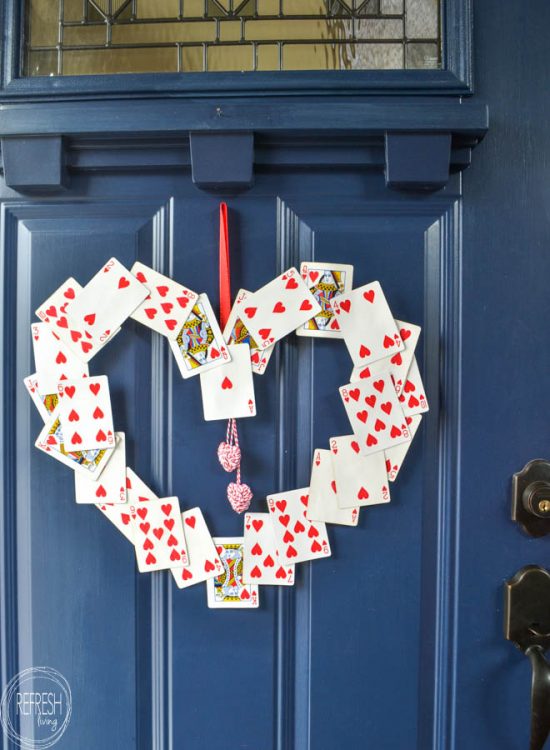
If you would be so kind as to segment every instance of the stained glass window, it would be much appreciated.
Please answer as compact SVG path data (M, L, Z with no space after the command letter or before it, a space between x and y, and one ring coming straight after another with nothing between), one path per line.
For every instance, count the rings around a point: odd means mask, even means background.
M28 76L163 72L330 70L407 69L438 68L441 62L441 0L26 0L26 33L24 74Z

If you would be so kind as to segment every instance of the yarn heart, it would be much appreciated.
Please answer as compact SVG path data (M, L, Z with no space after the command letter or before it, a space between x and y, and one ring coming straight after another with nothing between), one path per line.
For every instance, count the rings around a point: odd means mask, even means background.
M240 514L249 508L253 494L248 484L231 482L228 486L227 491L228 500L234 511Z
M240 448L236 445L231 445L226 442L221 442L218 447L217 452L219 461L224 470L229 472L237 469L240 464L241 458L241 453Z

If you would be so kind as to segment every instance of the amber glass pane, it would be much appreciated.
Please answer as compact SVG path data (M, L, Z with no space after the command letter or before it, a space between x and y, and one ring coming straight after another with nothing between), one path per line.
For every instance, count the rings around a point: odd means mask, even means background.
M25 76L80 75L155 72L185 72L434 68L441 66L440 0L26 0Z

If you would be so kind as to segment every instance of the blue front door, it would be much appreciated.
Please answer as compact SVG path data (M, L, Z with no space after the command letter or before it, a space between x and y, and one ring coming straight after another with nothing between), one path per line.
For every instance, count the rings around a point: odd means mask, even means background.
M546 454L550 437L545 376L550 360L545 321L549 314L545 151L548 102L542 100L549 7L540 1L527 11L490 0L476 11L478 93L466 101L447 96L308 98L259 99L142 99L96 102L82 94L37 103L34 91L20 104L9 86L0 118L4 169L2 184L3 426L2 606L0 623L2 688L22 669L46 664L64 674L72 690L72 720L56 746L63 750L200 750L360 750L509 750L527 746L529 725L529 664L502 636L502 582L527 563L549 565L545 540L529 540L509 520L509 477L529 460ZM357 529L330 526L331 559L300 565L294 589L263 589L260 610L208 610L203 585L179 591L168 574L139 575L131 546L94 508L75 505L72 475L32 447L42 424L21 382L34 369L29 331L36 306L70 274L83 284L113 254L128 268L139 259L217 300L218 196L212 189L223 187L230 213L233 288L257 289L285 268L310 259L354 264L354 285L380 280L397 318L423 325L418 357L431 405L392 492L391 505L367 509ZM215 536L239 535L243 522L226 503L227 477L215 458L224 426L203 422L198 381L182 381L165 342L129 320L117 338L92 361L92 372L109 374L116 427L126 433L128 463L161 496L177 495L183 508L200 505ZM253 509L264 510L266 494L308 484L312 451L349 427L336 389L349 380L350 360L342 343L291 337L279 346L265 375L256 378L258 417L241 425L245 479L254 489ZM487 126L479 97L490 103L496 124L463 172ZM247 161L247 134L252 134L254 157ZM245 168L254 164L254 185ZM215 131L221 138L200 143Z

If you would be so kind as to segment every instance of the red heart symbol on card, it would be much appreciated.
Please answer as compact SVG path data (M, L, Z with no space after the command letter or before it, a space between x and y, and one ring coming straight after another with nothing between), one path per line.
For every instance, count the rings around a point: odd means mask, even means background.
M263 563L265 567L273 567L274 565L274 561L270 554L264 559Z
M79 416L77 412L73 409L69 414L68 416L68 420L71 421L79 421Z
M363 295L364 299L370 303L372 303L373 302L375 297L375 293L373 289L372 289L363 293Z
M171 504L163 504L161 507L162 510L164 514L168 516L171 514L172 508Z
M305 528L303 524L299 520L295 523L294 527L294 531L297 533L301 533L305 531Z
M164 533L164 529L159 527L153 530L153 533L159 541L161 539Z
M164 298L169 291L169 287L165 285L159 285L161 286L157 286L157 291L160 296Z
M283 513L286 508L287 504L286 500L283 499L283 500L276 501L275 506L276 504L277 509Z
M356 415L359 420L365 424L368 416L367 410L362 410L364 411L357 412Z
M124 525L128 525L130 522L130 517L128 514L122 513L121 514L121 520Z
M259 332L260 335L264 341L268 338L271 332L271 329L267 329L263 328L265 329L260 329Z
M254 364L258 364L260 360L260 357L258 352L257 351L251 354L251 360Z
M64 292L64 296L68 299L74 299L75 295L75 291L73 288L69 288Z
M136 275L135 273L136 278L142 283L144 283L146 282L146 278L144 274L140 271L138 271Z
M97 433L96 436L96 440L99 442L105 442L107 438L106 437L105 433L100 429Z
M55 306L53 305L52 305L45 311L46 315L53 317L57 317L57 310Z
M211 358L214 359L218 358L220 355L219 351L217 349L213 348L211 351Z
M273 309L273 313L284 313L286 310L285 306L279 301L275 305Z
M167 545L170 546L174 546L178 544L178 540L177 539L174 535L170 535L170 536L167 541Z
M79 332L74 330L72 331L71 332L71 339L74 341L72 342L77 342L82 336L83 335Z
M222 382L221 386L222 390L231 389L232 389L233 385L231 380L226 376Z
M156 562L157 562L155 557L152 553L148 553L148 554L145 561L147 566L148 565L156 564Z
M386 466L386 470L388 473L390 472L392 468L391 461L387 459L386 460L385 464Z
M374 426L375 431L380 431L385 429L386 427L385 423L382 420L378 419L377 419Z
M412 421L412 417L410 416L406 416L405 418L407 425L410 425Z
M174 549L171 552L170 556L170 560L173 561L179 561L181 558L181 556L178 550Z
M319 272L315 271L310 271L309 274L309 276L312 282L315 282L319 275Z
M394 425L391 430L391 432L390 434L392 438L398 437L402 435L402 434L401 430Z
M258 544L260 543L256 543L252 548L251 550L251 554L254 555L261 555L263 552L262 547Z
M91 343L82 341L84 342L81 342L81 347L84 353L88 353L92 348L92 344Z
M66 317L62 317L57 321L56 325L63 328L67 328L68 326L68 322Z
M282 566L280 566L276 573L276 578L283 579L285 579L287 574L285 568Z
M99 486L96 491L96 497L106 497L106 491L103 485L99 485Z
M310 527L308 531L308 537L312 538L314 537L316 537L320 534L319 533L316 527L312 525L310 525Z
M241 600L247 600L251 597L250 596L249 592L245 589L244 588L240 595Z
M413 395L411 395L408 402L408 406L411 408L415 407L419 405L419 402L417 398Z
M143 545L144 550L145 549L150 549L154 548L154 544L148 539L146 539ZM148 523L144 523L146 524L140 524L140 528L144 534L147 534L149 530L150 526Z
M333 319L331 323L330 328L334 330L339 330L340 328L337 320L335 319Z
M300 499L303 505L307 507L308 503L309 495L303 495L305 496L301 496Z
M165 527L170 531L173 529L175 523L174 519L165 519L164 522L163 521Z
M319 552L322 549L320 545L317 540L314 540L314 541L311 546L311 551L315 553Z
M214 565L210 560L206 560L204 566L204 571L208 573L216 569Z
M287 282L285 286L286 289L294 289L298 288L298 284L296 280L292 277L287 281Z
M261 529L263 525L263 521L258 519L254 519L252 522L252 526L253 526L256 532L257 532Z
M253 578L260 578L262 574L258 566L256 566L251 570L250 577Z
M292 534L289 530L287 530L284 535L283 540L284 543L286 543L290 542L294 540L294 536Z
M405 341L409 338L411 334L411 329L401 328L400 331L400 335L402 340Z
M299 310L302 311L308 311L312 309L312 304L309 300L305 299L301 304Z
M365 402L369 407L373 408L376 402L376 397L375 395L372 395L365 397Z
M393 339L386 335L384 338L383 343L385 349L392 347L396 344L395 343Z
M244 312L247 316L249 319L253 318L257 311L257 307L245 307Z
M399 366L402 364L402 360L401 353L397 353L397 354L393 356L390 360L391 363L397 366Z
M121 277L119 280L118 284L118 288L121 289L128 287L130 283L125 277Z
M347 313L349 313L349 312L351 308L351 300L344 300L342 301L341 301L339 307Z
M49 436L48 437L46 441L48 445L55 445L57 442L55 436L51 435Z
M138 516L143 520L147 516L148 512L148 509L146 508L138 508L137 511Z
M190 516L185 518L185 522L189 527L194 529L195 528L196 520L195 516Z
M176 300L180 306L180 307L184 308L188 306L189 300L187 297L183 296L184 297L177 297Z
M100 407L96 407L92 415L94 419L102 419L104 416L104 414Z
M169 302L165 302L167 303L161 303L161 307L163 311L167 314L170 313L173 307L173 304Z
M369 378L371 375L370 368L366 367L360 373L360 378L362 379Z
M385 385L384 380L379 380L375 382L374 381L373 386L374 388L381 393L383 392Z
M415 390L415 385L409 380L407 380L405 384L404 389L405 393L407 393L411 392Z
M390 414L392 410L392 406L391 402L387 402L383 404L382 403L380 408L388 415Z
M172 331L176 328L177 324L177 320L173 319L167 319L169 320L165 320L165 324L170 331Z
M90 390L96 397L99 391L100 391L101 385L100 383L92 383L88 385Z
M364 358L370 355L371 353L370 349L367 347L363 345L361 345L359 352L360 358Z
M146 315L150 320L152 319L156 316L157 312L156 308L148 308L144 310L144 311Z
M72 437L71 443L76 444L81 444L82 442L81 436L76 432L75 432Z
M64 356L63 352L59 351L56 357L56 360L55 360L57 364L63 364L67 362L65 355Z
M84 320L90 327L94 324L96 318L95 314L92 313L85 316L84 315Z
M363 487L361 487L357 495L357 496L359 500L368 499L369 495L368 491Z
M297 552L295 548L291 545L290 544L287 548L286 553L287 558L297 557Z
M193 577L192 574L191 570L188 568L182 568L182 580L188 580Z
M366 443L368 447L372 447L372 446L377 444L378 442L376 438L371 434L369 433L367 437Z
M287 514L285 515L281 515L279 518L280 523L284 526L286 527L288 525L290 518L291 517Z
M360 446L359 445L356 441L352 441L351 444L350 444L355 453L359 454L360 450Z
M356 388L349 391L349 395L353 400L358 401L358 400L360 396L360 389Z
M331 487L334 493L336 494L337 492L336 482L334 480L332 481L331 482Z

